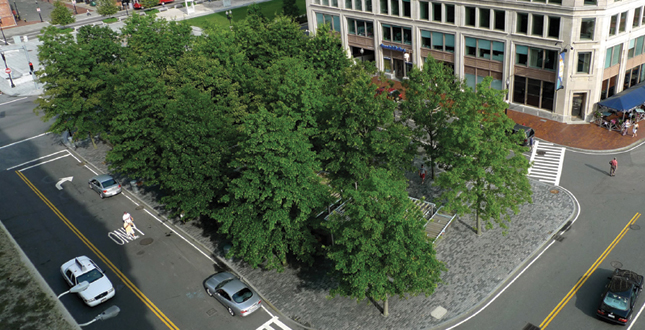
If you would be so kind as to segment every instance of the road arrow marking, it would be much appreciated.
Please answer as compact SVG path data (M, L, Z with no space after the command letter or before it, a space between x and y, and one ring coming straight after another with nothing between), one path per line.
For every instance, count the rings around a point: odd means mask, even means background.
M59 190L63 190L62 183L66 181L70 181L70 183L73 179L73 177L66 177L64 178L63 178L59 181L56 184L56 188Z

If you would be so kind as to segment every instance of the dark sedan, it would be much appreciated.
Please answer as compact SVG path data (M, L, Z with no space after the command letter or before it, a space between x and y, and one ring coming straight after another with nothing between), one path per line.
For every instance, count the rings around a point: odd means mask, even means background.
M638 296L642 289L643 283L643 276L628 270L616 269L612 275L609 282L605 287L601 296L602 300L596 314L601 318L610 322L625 325L629 322L631 316Z

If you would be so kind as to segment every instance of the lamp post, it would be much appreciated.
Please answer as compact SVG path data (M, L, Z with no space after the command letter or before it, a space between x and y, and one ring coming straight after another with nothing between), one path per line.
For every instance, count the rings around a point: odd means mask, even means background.
M4 42L5 45L8 45L8 43L2 27L2 21L0 18L0 32L2 32L2 35Z
M5 56L3 52L1 53L0 54L1 56L5 66L5 73L6 71L9 76L11 88L15 88L15 85L12 78L11 74L11 70L8 68Z
M61 299L59 298L69 293L77 293L86 290L89 286L89 282L85 281L82 281L84 282L79 283L71 288L67 291L60 294L60 295L56 298Z
M232 11L230 10L226 11L225 13L229 21L229 25L232 25Z
M362 62L364 62L363 53L364 55L364 50L362 47L360 50L361 58Z
M41 22L44 22L41 14L41 10L38 4L38 1L36 0L37 10L38 13L40 18Z
M406 52L405 54L404 52L404 74L403 78L406 78L407 74L406 76L406 70L408 59L409 61L410 54Z
M120 308L116 306L111 306L103 312L95 317L94 319L88 322L81 324L78 325L82 327L86 326L95 322L105 320L117 316L120 311Z

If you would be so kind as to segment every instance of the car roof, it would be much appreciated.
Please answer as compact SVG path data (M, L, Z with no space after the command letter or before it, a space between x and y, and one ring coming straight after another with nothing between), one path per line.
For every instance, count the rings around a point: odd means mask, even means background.
M109 175L105 174L100 174L102 175L98 175L91 178L90 180L94 180L95 179L102 182L106 180L113 179L113 177Z
M65 270L71 270L74 274L77 278L78 276L88 272L96 268L92 261L88 257L84 256L80 256L70 260L63 265L67 266Z
M232 296L236 293L245 288L247 288L247 286L239 280L237 279L233 279L233 280L225 284L223 288L230 296Z

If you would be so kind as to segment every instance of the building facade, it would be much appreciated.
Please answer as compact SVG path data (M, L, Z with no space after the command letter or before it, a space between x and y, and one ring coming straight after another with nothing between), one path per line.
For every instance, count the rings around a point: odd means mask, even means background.
M415 0L307 0L307 14L311 30L323 24L328 24L341 37L342 45L349 55L361 60L374 61L378 69L393 78L403 79L412 66L422 66L426 58L430 56L452 67L455 73L473 87L487 76L493 76L492 88L509 90L510 108L558 121L572 123L591 119L599 101L645 81L645 0L447 0L437 1Z

